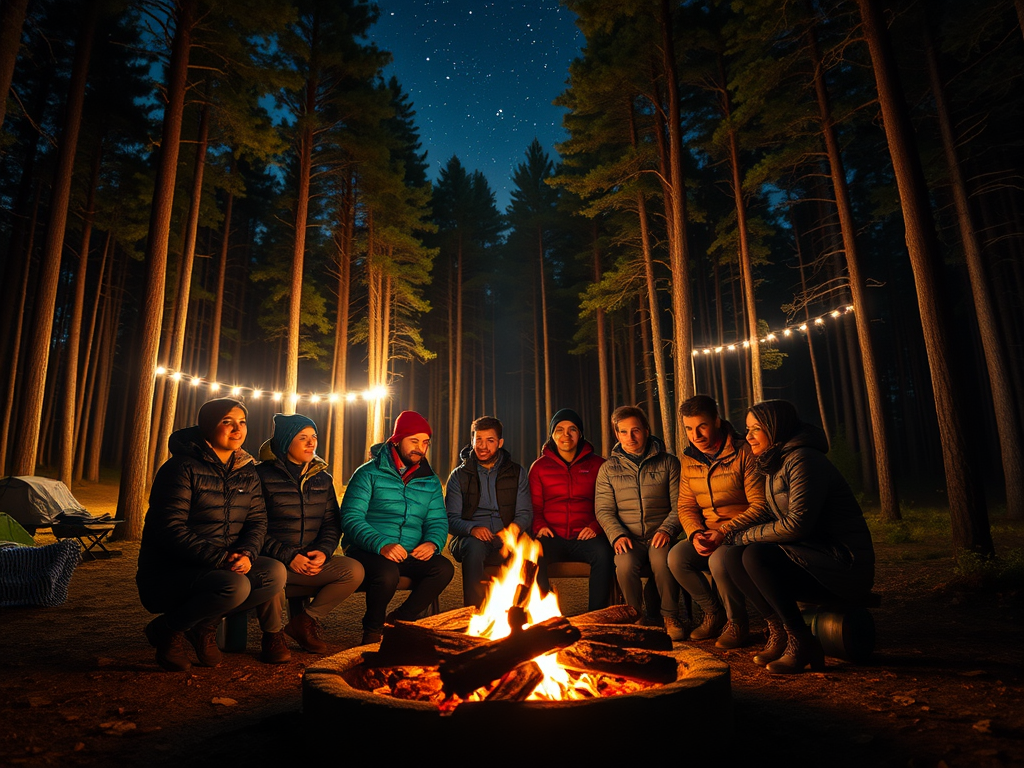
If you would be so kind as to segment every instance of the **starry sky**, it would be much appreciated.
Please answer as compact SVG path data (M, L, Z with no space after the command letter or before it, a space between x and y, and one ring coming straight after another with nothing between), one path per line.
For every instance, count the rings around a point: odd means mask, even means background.
M565 89L569 65L585 42L574 22L576 16L554 0L491 2L468 0L377 0L382 15L369 35L378 46L393 53L393 61L384 76L395 75L412 98L432 180L452 155L456 155L466 169L483 171L495 194L499 210L504 211L509 202L514 167L524 160L528 145L536 137L556 161L555 144L568 138L562 126L563 111L550 103Z

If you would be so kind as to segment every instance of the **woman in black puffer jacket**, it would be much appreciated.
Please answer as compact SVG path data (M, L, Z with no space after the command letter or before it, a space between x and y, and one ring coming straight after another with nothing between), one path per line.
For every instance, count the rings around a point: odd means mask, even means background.
M317 439L316 424L306 416L275 414L273 436L262 445L257 471L261 480L268 513L268 530L262 552L287 566L287 597L313 596L306 608L292 616L283 631L309 652L322 653L328 649L322 638L321 620L358 588L365 574L362 565L354 559L334 554L341 535L337 498L326 462L315 454ZM264 632L281 632L285 595L282 591L257 610Z
M154 480L141 543L136 580L142 604L149 612L160 614L144 628L150 643L156 647L156 661L168 671L187 671L191 666L183 641L188 640L194 647L201 665L216 666L222 658L215 640L217 624L224 615L256 606L284 588L285 572L281 563L260 554L268 522L254 459L241 447L247 434L245 406L237 400L222 398L205 403L199 411L198 425L174 432L169 439L171 458L161 466Z
M747 441L766 480L766 500L722 525L718 540L730 546L718 547L709 560L717 581L725 572L766 619L769 635L767 645L753 660L773 673L800 673L809 663L813 669L823 668L823 649L804 622L797 600L861 599L871 592L874 574L874 555L871 537L861 509L847 482L827 457L828 442L821 428L801 422L793 405L785 400L769 400L753 405L747 413Z

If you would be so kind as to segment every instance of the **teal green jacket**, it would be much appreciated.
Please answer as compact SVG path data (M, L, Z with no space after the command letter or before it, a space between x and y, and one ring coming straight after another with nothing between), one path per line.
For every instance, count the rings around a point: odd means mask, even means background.
M421 543L428 542L436 544L438 554L447 542L448 522L440 480L424 458L408 483L403 482L395 467L386 442L371 447L371 460L356 469L349 481L341 505L341 523L345 548L352 547L379 554L384 545L398 543L409 552Z

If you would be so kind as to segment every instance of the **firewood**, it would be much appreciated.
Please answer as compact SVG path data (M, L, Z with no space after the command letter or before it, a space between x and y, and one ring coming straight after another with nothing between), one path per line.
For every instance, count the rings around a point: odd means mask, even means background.
M504 638L486 643L441 661L440 672L445 692L463 697L504 675L519 664L557 648L565 648L580 639L580 632L562 616L552 618Z
M568 669L594 673L599 673L646 682L666 684L677 680L677 662L673 657L642 650L620 648L613 645L588 641L580 641L571 647L561 650L557 656L557 661Z
M577 627L587 624L626 624L635 623L640 617L639 613L633 608L627 605L616 605L571 617L570 622Z
M409 665L435 666L444 658L452 656L487 642L485 638L480 638L453 631L433 629L418 623L398 621L393 625L386 625L378 651L364 653L364 663L370 667Z
M534 661L529 661L519 665L502 677L496 686L486 697L486 701L525 701L544 677L544 673Z
M634 648L652 650L671 650L673 646L672 640L663 628L644 626L633 624L585 624L578 627L583 640L604 643L625 648Z
M418 626L441 630L464 631L468 628L471 617L477 609L472 606L448 611L421 619L415 622Z

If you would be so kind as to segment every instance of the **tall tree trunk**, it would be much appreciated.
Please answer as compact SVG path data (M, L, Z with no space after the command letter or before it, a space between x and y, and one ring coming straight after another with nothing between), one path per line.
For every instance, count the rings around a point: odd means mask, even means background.
M83 477L87 442L86 435L93 406L93 399L99 368L100 338L106 325L106 319L112 299L112 271L114 259L112 252L114 247L112 233L108 233L102 254L96 293L93 305L87 339L86 352L82 367L82 372L84 381L80 383L77 395L75 431L74 435L75 455L73 477L76 482L81 481ZM104 300L103 287L107 285L107 296ZM100 315L100 304L102 304L104 314Z
M118 500L117 517L126 520L118 536L137 541L141 536L144 520L145 490L155 375L165 293L168 241L173 202L192 30L195 22L196 0L181 0L178 8L169 68L160 155L158 162L146 251L146 277L142 308L138 327L142 329L128 389L123 467Z
M463 310L464 252L463 234L461 228L457 235L456 252L457 263L454 289L455 305L454 356L454 372L452 396L450 447L449 462L454 466L458 461L461 439L464 378Z
M0 129L5 121L6 103L12 81L27 8L28 0L5 0L0 6Z
M544 388L545 422L549 424L553 415L551 377L550 342L547 303L546 297L545 251L542 227L538 226L537 238L538 242L539 279L540 285L542 336L544 371Z
M229 189L226 194L224 217L224 225L217 268L216 286L214 292L213 311L210 324L210 336L207 375L209 381L216 382L219 374L219 364L224 301L224 297L233 209L233 192ZM233 173L234 162L231 163ZM231 157L233 162L233 153Z
M802 327L806 336L820 419L822 428L828 438L831 439L832 435L826 413L825 402L818 363L814 353L814 346L813 339L814 327L810 320L809 306L807 300L807 287L804 262L802 257L801 238L794 224L794 238L800 275L802 299L804 306L804 323Z
M1022 449L1021 416L1012 390L1011 379L989 281L985 271L981 245L972 219L966 185L961 170L952 126L929 24L926 20L923 25L926 38L926 55L932 91L935 100L943 148L949 174L950 185L973 298L992 396L1003 472L1006 489L1007 512L1010 519L1024 519L1024 453Z
M186 232L174 311L173 332L167 366L174 373L167 377L166 399L163 410L156 456L154 463L154 470L166 460L168 452L168 440L174 428L179 390L190 299L192 276L194 266L198 226L209 131L209 104L203 104L200 109L200 117L189 210L187 216Z
M661 359L663 354L655 352L652 339L652 329L657 325L650 322L651 313L645 304L650 292L650 283L642 293L639 298L639 315L641 330L641 348L642 366L644 377L645 411L652 429L663 429L666 422L666 416L664 408L657 409L654 403L659 402L655 388L655 378L658 374L652 370L652 360ZM626 361L633 364L629 366L624 365L625 390L635 394L635 388L627 373L636 367L631 355L626 355ZM631 405L636 403L635 398L631 397L627 400ZM634 337L630 336L631 345ZM671 413L667 417L671 419Z
M814 83L823 137L826 147L843 244L854 310L854 314L871 424L870 430L878 488L881 518L888 523L900 519L899 506L890 453L890 443L878 368L870 326L867 298L865 294L866 281L861 271L860 258L855 236L856 230L843 160L831 111L830 102L814 29L809 31L809 48L812 58ZM861 446L861 452L866 455L868 447L865 441ZM864 484L868 487L868 475L866 471Z
M928 198L928 190L918 155L890 42L876 0L857 0L862 19L862 30L869 49L876 81L883 121L901 200L907 245L915 281L938 421L952 525L954 554L957 558L966 551L992 556L994 550L980 476L966 444L966 419L971 409L961 394L949 362L953 349L940 290L941 258Z
M609 385L608 358L606 326L604 310L599 308L595 314L596 332L598 353L599 403L601 438L601 456L609 456L611 448L609 427L610 423L610 407L611 397ZM602 275L601 252L599 237L599 222L595 219L592 226L592 243L593 277L595 284L600 282Z
M355 199L353 171L349 170L346 175L339 214L339 226L334 236L338 263L338 302L336 316L335 341L332 383L333 391L343 398L347 392L348 344L348 333L350 310L351 267L354 236ZM340 399L332 411L331 470L335 483L335 487L340 494L345 478L344 468L345 401Z
M99 0L89 0L76 46L68 92L64 124L58 150L46 239L41 259L40 276L34 309L33 331L27 359L21 408L21 424L13 462L13 475L31 475L35 472L55 307L70 197L73 172L89 65L98 13ZM78 361L68 361L74 366Z
M716 318L718 346L725 347L722 289L720 277L720 264L716 258L713 265L713 272ZM729 394L726 359L729 355L722 353L719 357L720 374L722 383L722 399L719 404L721 417L726 420L730 420L731 406Z

